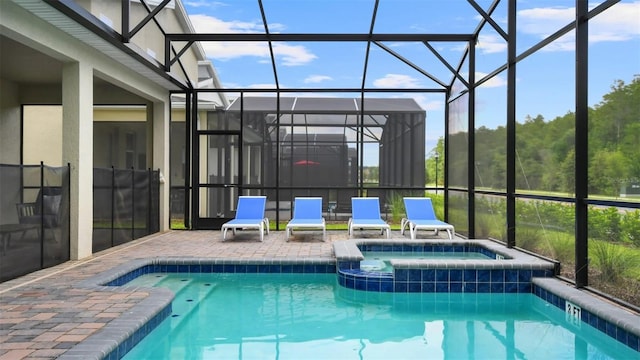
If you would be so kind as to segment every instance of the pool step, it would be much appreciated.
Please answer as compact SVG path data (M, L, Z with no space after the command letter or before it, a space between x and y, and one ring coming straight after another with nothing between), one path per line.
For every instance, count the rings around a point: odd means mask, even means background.
M176 296L191 283L195 280L188 278L188 276L183 277L167 276L152 286L157 287L162 287L170 289Z
M201 301L205 301L205 300L217 286L217 283L213 282L194 282L188 287L183 287L179 293L176 293L176 296L172 302L172 313L168 319L171 323L171 328L175 328L177 326L183 321L188 318L191 313L197 310L200 305Z
M163 274L157 273L159 274L150 274L142 276L139 277L133 280L132 284L135 283L135 286L142 287L154 287L161 282L165 280L168 276L168 274Z

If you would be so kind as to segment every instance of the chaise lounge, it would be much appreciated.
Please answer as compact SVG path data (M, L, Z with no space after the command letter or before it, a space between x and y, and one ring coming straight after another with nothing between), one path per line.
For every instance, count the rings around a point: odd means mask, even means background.
M447 231L449 239L452 240L453 236L454 228L451 224L438 220L435 214L432 203L430 198L412 197L405 197L404 200L405 208L407 217L402 219L401 224L401 234L403 234L404 236L405 228L409 228L411 239L416 239L416 232L419 230L429 230L434 231L437 236L439 230Z
M381 235L385 230L387 238L390 238L390 226L381 217L379 199L378 197L354 197L352 200L352 218L349 219L348 226L349 236L352 237L355 229L380 229Z
M322 197L295 197L294 202L293 217L286 226L286 237L288 242L294 228L322 229L323 233L323 242L326 238L326 227L325 220L322 216Z
M260 241L262 242L264 238L264 232L269 233L269 221L265 216L266 200L266 196L239 196L235 218L222 225L223 242L224 240L225 242L228 229L231 229L235 236L237 229L258 229L260 233Z

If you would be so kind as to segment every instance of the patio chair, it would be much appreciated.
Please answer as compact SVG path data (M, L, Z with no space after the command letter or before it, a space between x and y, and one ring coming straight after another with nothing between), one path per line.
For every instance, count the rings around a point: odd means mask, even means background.
M436 236L440 230L447 231L449 239L453 239L454 226L445 222L438 220L435 214L432 203L430 198L416 197L405 197L404 200L405 208L407 217L402 219L401 224L401 234L404 236L405 228L409 228L411 239L415 239L417 230L429 230L434 231Z
M223 241L225 241L228 229L231 229L235 236L237 229L258 229L260 233L260 241L263 241L264 237L264 232L269 233L269 221L265 216L266 196L239 196L238 201L235 218L223 224L221 229L223 234Z
M292 233L294 228L299 228L322 229L323 233L323 242L326 238L326 227L325 220L322 216L322 197L296 197L294 201L293 218L286 224L286 236L288 241Z
M62 198L62 189L59 187L42 187L39 191L34 202L22 203L16 204L16 207L18 215L18 220L20 224L32 224L41 225L45 228L56 228L60 226L60 206Z
M387 238L390 238L390 226L382 218L380 212L379 197L352 197L352 216L349 220L348 225L349 237L353 236L354 229L380 229L382 235L386 229Z

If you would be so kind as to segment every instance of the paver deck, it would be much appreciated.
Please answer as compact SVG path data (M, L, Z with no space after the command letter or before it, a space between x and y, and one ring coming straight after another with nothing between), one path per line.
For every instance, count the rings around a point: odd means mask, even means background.
M89 258L77 261L71 261L21 277L0 284L0 360L31 359L54 359L95 333L145 299L149 293L140 290L128 292L96 291L75 286L81 281L130 261L148 258L173 256L205 258L270 259L279 258L296 259L315 258L333 258L332 241L348 239L347 231L328 231L326 241L322 242L322 232L300 232L290 241L286 241L284 231L272 232L261 243L254 232L241 233L222 243L221 231L169 231L164 233L151 235L95 254ZM397 232L392 232L392 238L408 238Z

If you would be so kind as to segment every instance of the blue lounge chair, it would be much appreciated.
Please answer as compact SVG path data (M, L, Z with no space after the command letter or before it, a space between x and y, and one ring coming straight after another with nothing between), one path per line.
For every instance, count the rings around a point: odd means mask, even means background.
M381 218L379 201L379 197L354 197L352 200L352 218L349 219L348 225L349 237L353 236L354 229L381 229L381 234L386 230L387 238L390 238L390 226Z
M402 219L401 224L401 234L403 234L404 236L405 228L409 227L411 239L415 239L417 230L433 230L437 236L439 230L447 231L450 240L453 239L454 228L451 224L438 220L435 214L432 203L430 198L414 197L405 197L404 200L405 208L407 217Z
M226 234L228 229L232 229L233 234L235 235L237 229L258 229L260 232L260 241L263 241L264 236L264 232L269 233L269 221L265 216L266 196L239 196L238 201L235 218L222 225L223 241L226 241Z
M295 197L294 202L293 217L286 226L286 236L288 241L292 233L294 228L301 228L322 229L323 233L323 242L326 237L326 229L325 220L322 216L322 197Z

